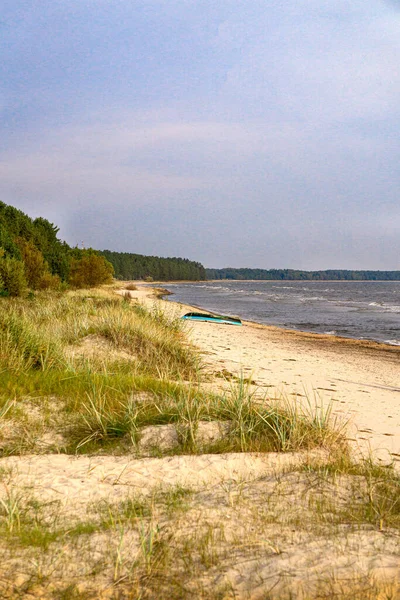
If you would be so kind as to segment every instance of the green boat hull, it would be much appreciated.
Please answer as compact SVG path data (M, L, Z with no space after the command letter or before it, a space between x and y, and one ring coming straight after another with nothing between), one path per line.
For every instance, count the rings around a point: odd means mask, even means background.
M206 322L211 322L223 324L237 325L241 326L242 324L241 320L237 318L223 315L217 315L202 313L188 313L181 317L185 320L201 321Z

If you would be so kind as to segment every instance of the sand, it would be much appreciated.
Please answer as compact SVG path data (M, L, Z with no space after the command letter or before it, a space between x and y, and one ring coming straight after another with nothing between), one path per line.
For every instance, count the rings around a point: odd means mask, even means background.
M316 523L313 512L325 493L328 513L330 503L345 503L347 497L357 498L364 484L360 481L354 491L350 478L316 485L315 475L297 469L299 465L311 458L301 454L236 454L139 458L132 456L72 456L52 454L0 458L0 501L39 499L50 511L57 510L57 521L71 528L88 518L93 506L105 501L110 506L138 494L153 497L157 490L185 486L192 490L191 508L172 517L156 507L154 531L169 543L176 554L171 563L171 581L185 581L185 590L172 593L155 582L145 598L213 598L217 597L226 599L297 598L321 597L321 584L325 585L323 597L360 584L371 591L375 579L387 581L391 591L399 592L400 578L397 531L382 531L372 526L353 529L341 524L333 532ZM356 452L371 453L380 461L400 463L400 348L370 343L296 332L245 322L242 327L200 322L187 322L186 329L189 339L201 352L206 372L215 376L212 384L226 386L241 374L255 382L253 386L271 396L284 396L300 403L333 405L333 417L348 425L348 435ZM128 532L122 541L119 529L110 530L48 552L42 559L4 549L0 574L0 597L54 598L54 592L76 583L86 598L132 598L131 565L141 551L140 540ZM150 304L161 301L164 308L179 316L192 308L173 302L156 300L152 288L138 284L138 289L129 291L132 301ZM190 566L184 574L179 561L186 551Z
M333 415L344 421L349 421L348 429L354 445L363 453L371 452L381 460L400 460L400 348L375 344L370 344L325 336L294 332L245 322L243 327L197 322L191 325L190 338L205 353L205 357L228 371L238 374L242 372L253 379L261 387L266 387L270 395L282 395L295 398L296 402L309 402L327 405L331 402L333 406Z
M227 372L238 376L242 373L256 382L257 386L264 388L271 396L282 395L303 403L333 404L333 416L348 424L348 432L354 448L364 455L371 453L377 460L400 462L400 347L371 342L347 339L328 335L305 333L243 321L243 327L204 322L189 321L187 329L191 341L199 348L210 372ZM139 286L137 292L130 292L140 301L149 303L155 302L147 286ZM167 305L179 315L198 309L171 301L170 295Z

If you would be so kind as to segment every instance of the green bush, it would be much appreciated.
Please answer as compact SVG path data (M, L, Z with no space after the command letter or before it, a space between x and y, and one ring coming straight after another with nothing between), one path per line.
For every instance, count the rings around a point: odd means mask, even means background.
M20 296L26 291L27 283L25 276L25 270L23 262L11 257L5 257L3 249L0 249L0 278L2 282L2 289L0 285L0 290L3 295Z
M72 286L77 288L90 287L113 282L112 281L114 270L111 264L103 257L95 253L89 253L79 258L72 258L70 271L69 282Z
M25 275L28 285L33 289L40 289L40 283L44 275L49 272L48 266L44 259L41 251L36 247L32 241L28 241L20 237L15 240L20 251L25 268Z

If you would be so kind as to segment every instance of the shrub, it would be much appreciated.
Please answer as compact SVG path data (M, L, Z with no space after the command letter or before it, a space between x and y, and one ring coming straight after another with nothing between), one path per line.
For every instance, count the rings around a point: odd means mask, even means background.
M27 284L25 276L25 272L24 263L14 258L4 256L4 251L0 248L0 278L3 282L1 291L4 296L4 292L11 296L21 296L26 290Z
M20 250L25 269L25 276L29 286L34 289L43 289L47 286L43 286L43 281L47 281L50 275L47 263L45 261L42 252L36 247L32 241L28 241L20 237L15 240L16 241L16 242Z
M114 270L112 265L105 258L94 253L84 255L81 259L73 258L71 264L69 282L72 286L77 288L88 287L94 287L101 284L111 283Z
M48 289L59 290L61 286L61 278L57 275L53 275L49 272L44 272L38 283L37 289L45 290Z

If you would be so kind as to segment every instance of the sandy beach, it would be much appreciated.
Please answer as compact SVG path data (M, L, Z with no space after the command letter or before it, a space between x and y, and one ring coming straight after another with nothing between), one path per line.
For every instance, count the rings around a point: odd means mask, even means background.
M173 423L142 428L138 442L121 454L108 453L72 455L62 451L62 435L58 452L53 449L57 435L44 424L42 439L37 438L34 452L0 458L0 519L9 524L16 506L22 516L36 509L35 518L63 530L60 543L46 546L45 552L37 554L32 546L15 551L1 541L0 596L6 598L125 598L253 600L303 598L397 598L400 587L398 528L389 525L386 498L390 485L381 497L375 480L371 491L367 474L320 475L317 468L328 459L323 449L297 452L168 454L168 444L178 438ZM202 355L204 386L228 388L242 376L251 381L253 389L271 398L282 397L305 406L332 405L332 417L347 426L347 432L356 456L372 454L375 460L400 466L400 390L399 371L400 349L380 344L291 331L245 322L240 326L188 321L184 327L189 340ZM137 289L111 289L135 302L183 316L191 307L158 297L163 290L136 283ZM82 351L111 352L111 347L90 334L78 346ZM222 434L219 422L201 422L198 431L205 435ZM128 518L123 507L138 505L143 512ZM376 513L368 522L363 511L370 499ZM146 443L151 438L157 442L158 454L146 452ZM3 439L14 432L12 420L2 428ZM391 508L397 507L398 497L396 480ZM159 557L154 548L163 548L163 564L154 561ZM26 428L37 412L26 413ZM139 564L147 575L135 575ZM78 595L56 595L72 589Z
M209 371L238 375L242 373L253 380L271 396L285 396L303 403L333 404L333 416L347 423L348 433L354 449L365 455L371 453L375 458L386 462L392 460L400 464L400 348L395 346L318 334L305 333L244 321L242 327L203 322L188 321L188 332L191 340L200 350ZM191 310L199 310L192 307L174 302L172 294L164 305L181 316ZM147 286L139 287L136 292L130 292L141 301L153 303L152 291Z
M210 323L192 322L190 328L191 339L202 351L211 368L216 363L223 369L237 375L241 373L255 381L257 386L266 388L269 395L293 397L298 402L325 404L333 403L333 415L348 423L350 437L364 455L371 451L375 457L384 460L400 461L400 349L377 344L296 332L244 322L243 327L227 326Z

